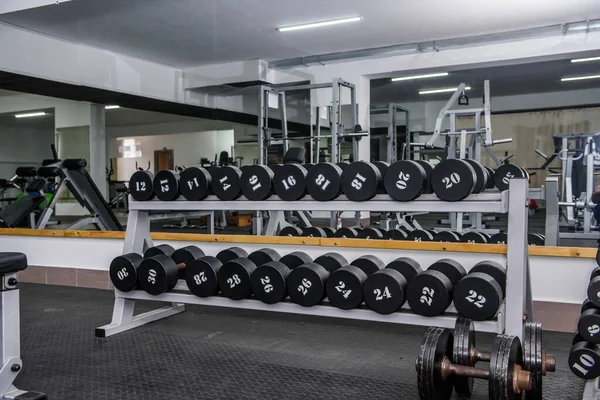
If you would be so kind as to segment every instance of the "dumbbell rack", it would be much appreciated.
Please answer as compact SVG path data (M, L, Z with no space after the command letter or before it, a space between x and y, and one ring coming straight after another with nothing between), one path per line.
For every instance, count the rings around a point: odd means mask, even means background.
M150 236L150 222L154 214L175 213L183 211L224 210L255 210L278 211L308 210L325 211L364 211L467 212L508 213L508 226L507 235L511 238L507 246L506 256L507 266L506 297L495 319L475 323L476 331L512 334L523 340L524 315L532 321L533 311L527 244L527 219L526 196L529 183L524 179L515 179L510 182L509 191L475 194L460 202L444 202L431 195L422 195L415 202L395 202L384 194L366 202L352 202L341 196L337 201L319 202L308 198L292 202L281 201L275 197L265 201L250 201L242 199L225 203L210 196L207 200L197 202L180 200L172 202L151 201L139 202L131 199L123 253L141 253L154 244ZM285 301L271 306L254 299L236 301L220 296L201 298L190 293L184 281L180 281L173 291L155 297L139 290L126 293L116 290L112 322L96 329L96 336L106 337L185 311L185 304L190 304L311 315L392 323L427 326L453 327L456 319L456 310L452 304L443 316L425 317L412 313L406 305L405 310L388 315L381 315L365 308L350 310L337 309L325 302L321 305L308 308ZM137 315L133 315L136 300L161 301L171 303L171 305ZM220 242L215 237L215 242L206 242L201 246L208 255L215 255L218 251L236 244ZM279 245L283 253L297 250L297 243L293 249L285 245ZM323 247L323 252L343 250L343 245L335 248ZM371 240L367 248L375 249L379 246ZM295 239L314 239L306 242L319 243L315 238L290 238ZM485 245L462 244L465 248ZM409 251L403 250L401 255L410 257ZM381 242L381 249L385 248L385 242ZM341 242L348 239L335 239Z

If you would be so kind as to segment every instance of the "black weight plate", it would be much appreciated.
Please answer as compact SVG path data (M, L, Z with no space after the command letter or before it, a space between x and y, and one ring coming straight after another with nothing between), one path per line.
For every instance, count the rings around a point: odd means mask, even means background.
M233 247L226 249L219 252L216 257L218 259L223 263L225 263L234 259L239 258L245 258L249 255L248 254L244 249L237 247Z
M495 182L494 178L495 174L494 170L492 168L485 166L487 167L483 167L487 170L488 174L488 179L486 187L486 189L491 189L495 187Z
M205 199L211 192L211 184L212 178L209 172L205 168L199 167L189 167L180 173L179 188L181 194L186 200L193 201L200 201Z
M581 342L574 344L570 351L568 361L570 369L577 377L588 380L596 378L600 376L600 348L594 344L586 342Z
M302 164L302 166L308 171L306 172L310 171L315 164L311 163L307 163L309 164Z
M434 165L428 161L422 160L415 160L415 162L416 162L423 167L426 173L426 182L427 182L424 193L433 193L433 190L431 182L431 177L434 167Z
M330 273L321 265L314 263L309 263L298 267L292 270L289 275L287 281L288 292L291 300L295 303L307 307L317 305L322 301L325 295L325 285Z
M443 360L449 358L452 351L453 337L451 330L437 327L429 327L419 349L419 353L416 362L418 390L420 398L424 400L450 400L453 389L453 379L443 379L441 372L441 368Z
M433 171L431 180L434 193L442 200L447 201L459 201L464 199L473 193L477 180L476 172L472 166L464 160L456 159L446 159L437 164Z
M392 163L386 170L383 180L385 189L389 196L395 200L400 201L412 201L424 193L427 187L427 174L424 168L417 162L409 160L403 160Z
M295 251L286 255L282 257L279 261L284 264L290 269L293 269L301 265L313 262L312 258L304 252L299 251Z
M353 265L349 265L332 272L326 283L326 291L329 301L336 307L341 309L348 310L358 307L363 302L363 292L362 287L368 276L359 268Z
M578 343L580 343L585 341L581 335L580 335L578 331L576 331L572 341L572 345L574 345Z
M503 296L505 296L506 276L507 268L499 263L492 261L483 261L474 265L472 269L468 272L470 273L481 272L490 275L498 284L502 290Z
M596 307L600 307L600 277L596 277L591 280L587 290L587 296L588 298Z
M337 229L334 233L334 237L339 238L356 238L358 237L358 233L357 229L353 228L344 227Z
M460 280L454 289L453 300L458 313L474 321L485 321L494 317L503 299L503 293L499 284L489 275L479 272L470 273Z
M249 200L254 201L260 201L268 199L273 193L272 185L274 174L272 170L268 166L262 165L250 165L245 168L241 175L240 182L242 194Z
M394 229L391 229L385 232L381 232L383 233L383 239L390 240L407 240L408 236L408 235L405 231L398 228Z
M270 248L264 248L253 252L246 257L253 262L257 267L259 267L268 262L273 261L278 261L281 257L278 252Z
M399 257L387 264L386 269L393 269L397 271L403 275L407 282L409 282L417 275L423 271L419 263L411 258L405 257Z
M589 309L581 314L579 319L577 328L580 334L586 341L597 344L600 343L600 311L596 309Z
M402 274L394 269L384 269L376 272L368 277L363 286L363 295L366 305L372 310L380 314L387 315L398 311L406 301L406 294L407 280Z
M308 228L303 228L302 232L302 236L307 237L327 238L327 234L322 228L318 227L306 227Z
M348 261L341 255L333 252L329 252L322 255L318 257L313 262L322 266L330 273L344 266L349 265Z
M313 166L307 174L306 185L308 193L317 201L328 201L333 200L339 196L341 192L341 181L342 169L334 163L320 163Z
M513 164L504 164L497 168L494 174L494 178L495 186L501 191L508 190L509 184L510 179L517 178L522 178L526 175L524 171L520 167Z
M368 227L370 228L364 228L358 232L357 238L360 239L372 239L379 240L384 239L384 237L381 231L377 228L372 228Z
M189 289L194 295L201 297L209 297L215 295L218 290L218 281L217 274L223 263L215 257L209 256L205 256L194 260L186 266L186 282Z
M148 201L154 198L154 191L153 187L154 175L149 171L135 171L132 175L129 181L129 191L134 200L141 201Z
M350 265L357 267L360 269L368 276L384 268L385 268L385 264L377 257L373 255L365 255L353 261Z
M411 309L416 313L420 315L433 317L442 314L450 304L452 299L452 284L446 275L434 270L428 270L419 274L409 281L407 289L407 299Z
M279 236L295 236L293 237L303 236L303 230L300 228L295 226L289 225L291 226L287 226L280 230Z
M526 393L526 398L533 400L542 399L543 390L542 389L543 369L542 362L545 362L542 348L542 327L540 322L526 322L524 329L523 352L523 368L531 373L532 377L532 389Z
M347 162L340 162L336 163L337 166L341 168L342 171L344 171L347 167L351 165L351 163Z
M507 335L498 335L494 343L491 353L489 383L489 399L508 400L521 399L521 393L518 394L513 391L513 374L516 373L514 366L522 364L522 351L520 342L518 337Z
M198 247L193 245L189 245L178 249L173 252L171 256L172 260L177 264L183 264L188 265L195 259L205 256L204 252ZM178 273L180 279L185 279L186 273L185 268L179 270L179 275Z
M162 244L160 245L154 246L147 249L144 253L144 258L147 258L152 257L158 255L165 255L170 257L174 252L176 250L171 246L166 244Z
M110 278L113 285L116 289L124 292L128 292L136 289L138 280L137 275L137 270L143 258L142 256L136 253L130 253L119 256L112 260L109 269Z
M164 170L158 172L155 177L153 183L153 189L156 196L159 200L166 201L172 201L177 199L180 195L179 190L179 184L180 176L176 171Z
M530 233L527 235L528 245L531 246L543 246L545 245L545 241L537 235L535 234Z
M468 243L472 243L483 244L488 243L488 238L483 234L479 232L471 231L464 233L461 238L461 242Z
M464 161L468 162L472 166L475 171L476 175L476 182L475 187L473 193L479 193L485 189L487 185L487 176L488 174L485 168L478 161L471 159L465 159Z
M467 366L474 366L475 364L472 359L471 354L472 350L475 346L475 336L474 325L472 321L463 317L458 317L456 321L453 336L453 346L452 363ZM470 397L473 389L474 378L466 376L462 376L454 375L454 388L459 395L466 397Z
M585 299L581 307L580 313L582 313L590 309L598 308L588 299Z
M171 289L170 284L172 278L169 274L174 273L177 278L178 271L172 259L166 255L160 254L143 260L138 268L138 284L141 289L152 295L159 295Z
M326 233L326 237L329 238L330 238L334 237L335 231L335 230L329 227L322 227L321 229Z
M456 261L451 259L440 259L431 265L427 270L432 270L441 272L448 277L454 287L466 274L466 271L462 265Z
M212 182L212 191L220 200L227 201L237 200L242 194L240 180L243 172L238 168L233 166L225 166L223 167L215 168L210 170Z
M415 230L408 232L406 240L413 241L433 241L433 235L431 232L423 230Z
M505 233L499 233L492 235L488 241L488 243L493 244L507 244L507 234Z
M381 182L379 192L380 194L384 194L386 193L385 188L383 182L383 178L387 169L390 165L390 163L382 161L373 161L372 164L374 164L378 169L380 173L381 178Z
M217 274L219 287L225 296L233 300L240 300L249 297L251 293L251 276L257 267L252 261L246 258L237 258L224 263L223 264Z
M433 241L436 242L447 242L454 243L462 241L460 240L460 236L455 232L449 231L440 231L433 237Z
M290 273L290 269L284 264L278 261L270 261L258 267L252 275L251 280L252 289L253 293L258 299L267 304L274 304L283 300L287 295L286 280Z
M371 199L379 193L382 181L379 169L373 164L368 162L358 161L351 164L344 169L341 176L341 185L343 193L352 201L366 201Z
M590 280L598 276L600 276L600 267L595 267L590 274Z
M275 175L276 173L284 164L269 164L268 166ZM240 169L242 169L241 166ZM298 163L297 165L299 165ZM243 173L243 170L242 171Z

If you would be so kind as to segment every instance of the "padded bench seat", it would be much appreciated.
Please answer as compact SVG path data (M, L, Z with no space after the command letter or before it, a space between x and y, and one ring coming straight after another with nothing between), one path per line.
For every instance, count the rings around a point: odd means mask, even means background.
M26 255L22 253L12 252L0 252L0 275L4 275L10 273L12 273L26 269L28 265Z

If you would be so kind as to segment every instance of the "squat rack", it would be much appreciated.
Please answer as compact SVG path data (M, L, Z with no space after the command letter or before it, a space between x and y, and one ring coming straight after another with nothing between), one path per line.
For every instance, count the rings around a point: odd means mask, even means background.
M150 221L153 213L212 210L263 209L277 211L308 209L327 211L335 210L350 211L374 211L383 210L432 212L444 208L456 212L470 210L481 212L508 213L508 235L511 239L506 248L506 257L497 255L497 245L461 244L461 249L468 249L472 246L486 246L491 251L487 255L462 253L454 253L456 260L464 265L479 261L483 257L505 261L507 266L506 296L495 319L475 323L476 329L483 332L506 333L524 339L524 320L532 320L533 312L527 241L527 210L525 206L528 184L526 179L512 179L509 192L475 194L460 202L442 202L433 195L424 195L415 201L402 203L382 198L360 203L353 202L343 199L327 202L319 202L309 199L292 202L286 202L277 199L253 202L242 199L237 201L223 202L211 197L204 201L197 202L181 200L170 202L153 201L141 202L130 199L130 208L123 253L142 253L153 244L150 234ZM365 308L346 311L324 304L308 308L285 301L270 306L254 299L235 301L219 296L204 298L197 297L188 291L185 282L180 281L173 291L155 297L142 291L122 292L115 289L115 299L111 324L96 328L96 336L107 337L184 311L187 304L259 310L403 324L427 326L453 327L457 316L452 305L441 317L425 317L412 313L408 308L390 315L381 315ZM397 257L398 252L393 249L394 242L341 239L293 238L257 238L253 237L243 246L251 250L259 249L268 243L272 248L284 254L298 249L299 244L304 251L321 254L329 251L352 252L357 256L364 255L365 247L375 249L377 254L386 263ZM214 255L219 251L229 247L233 243L208 235L202 247L206 254ZM414 258L424 265L430 265L432 257L444 258L429 251L421 251L416 244L416 250L404 250L402 255ZM135 303L142 300L166 302L170 305L134 316ZM243 241L238 239L233 241L239 246ZM471 247L480 251L481 247Z

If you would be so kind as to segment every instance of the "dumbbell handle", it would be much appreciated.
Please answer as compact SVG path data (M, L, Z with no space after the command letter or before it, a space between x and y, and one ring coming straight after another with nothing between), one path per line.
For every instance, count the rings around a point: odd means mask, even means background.
M441 364L441 370L442 378L445 380L451 377L452 375L465 376L476 378L489 380L490 373L489 370L484 370L469 366L454 364L445 356ZM515 364L514 369L515 373L513 373L513 386L514 392L519 393L524 390L528 391L532 389L532 378L530 372L523 370L520 365Z
M178 270L182 270L182 269L186 268L187 264L185 263L178 263L180 264L176 264L176 266Z

